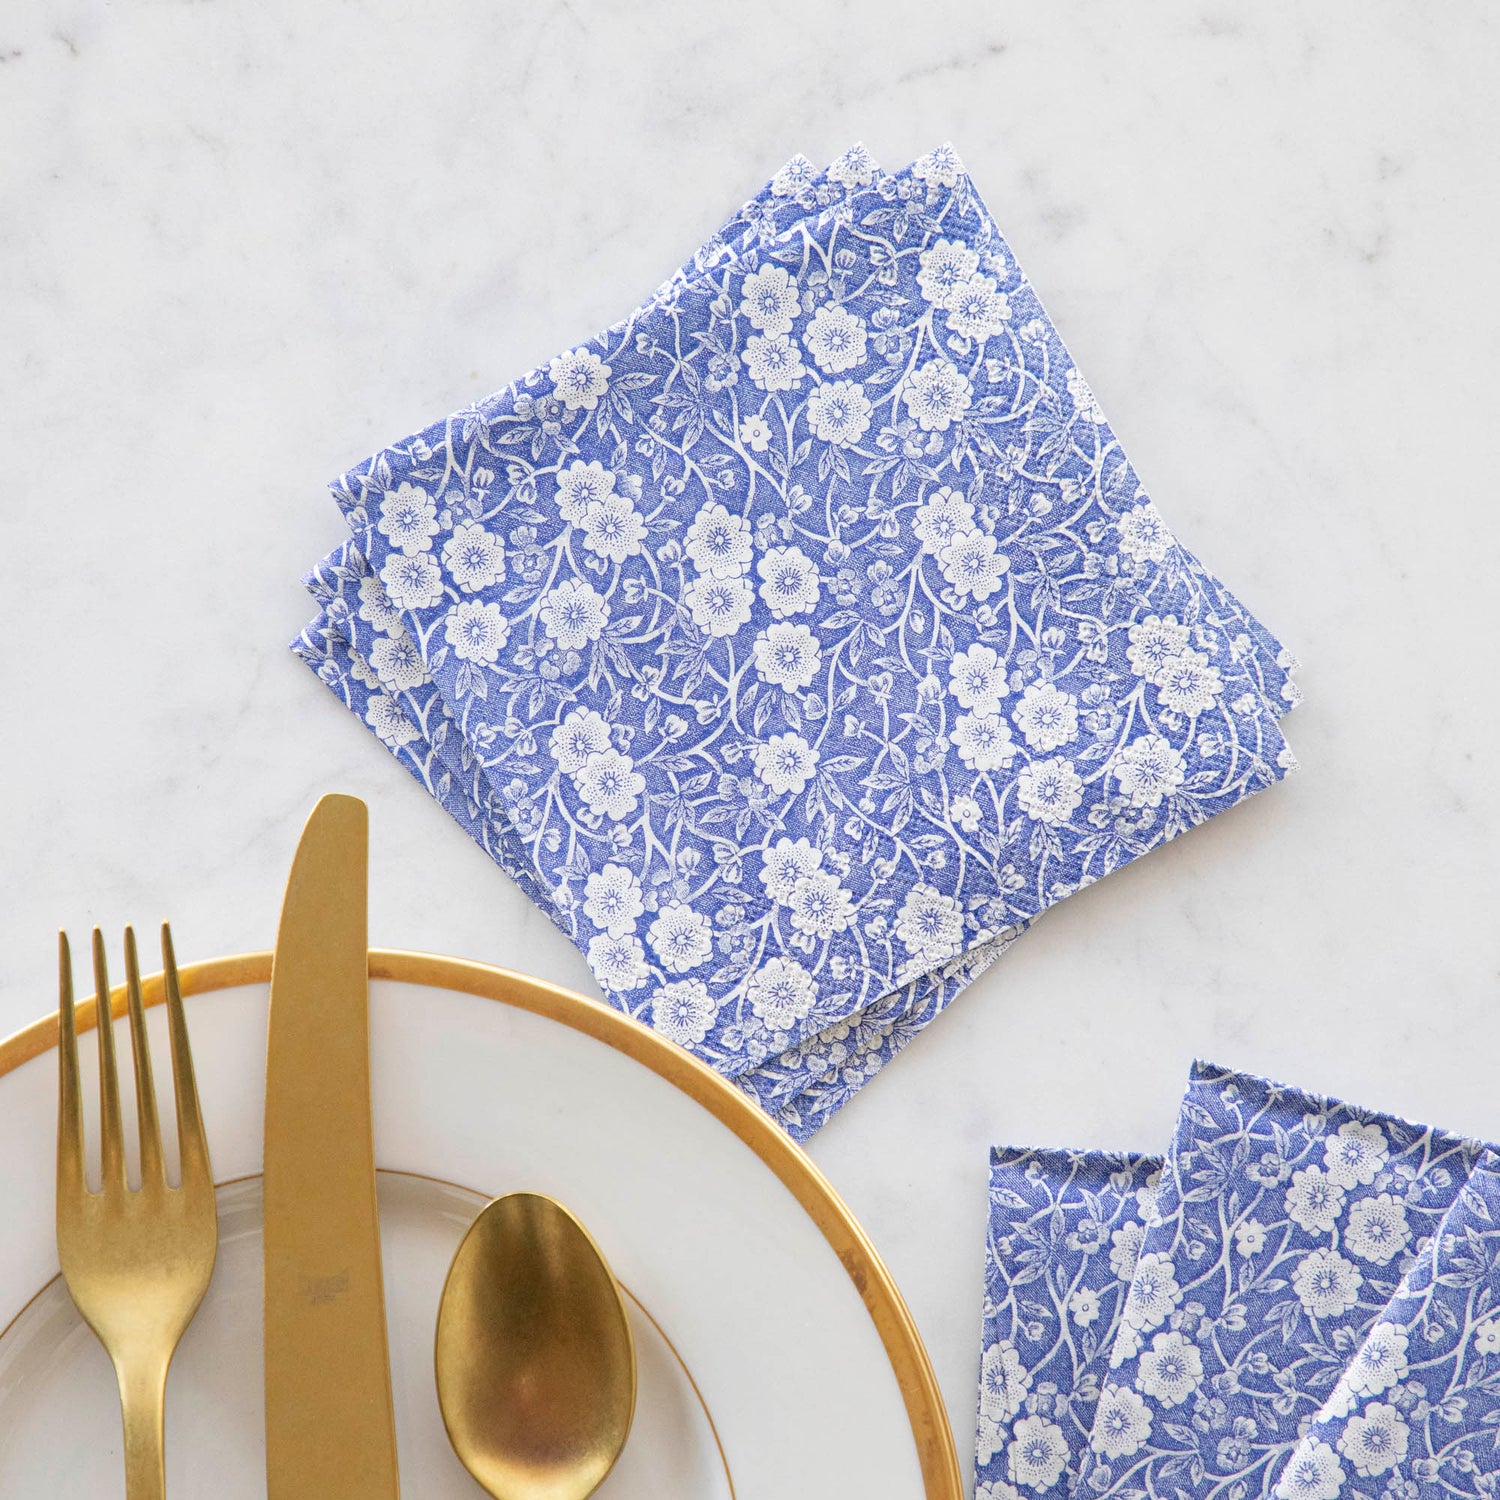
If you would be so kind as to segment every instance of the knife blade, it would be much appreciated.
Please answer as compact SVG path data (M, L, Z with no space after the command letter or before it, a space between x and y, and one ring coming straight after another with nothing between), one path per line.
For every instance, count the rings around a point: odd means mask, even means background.
M329 794L316 805L298 844L283 905L272 967L264 1131L264 1332L268 1500L394 1500L399 1490L375 1183L370 1090L367 925L368 813L362 800Z

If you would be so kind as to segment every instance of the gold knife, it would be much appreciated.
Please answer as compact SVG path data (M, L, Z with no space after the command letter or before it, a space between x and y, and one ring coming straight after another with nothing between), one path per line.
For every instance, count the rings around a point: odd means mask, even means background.
M394 1500L399 1490L376 1198L370 1100L367 923L368 816L362 800L331 794L318 802L303 832L289 877L272 968L264 1136L264 1330L268 1500Z

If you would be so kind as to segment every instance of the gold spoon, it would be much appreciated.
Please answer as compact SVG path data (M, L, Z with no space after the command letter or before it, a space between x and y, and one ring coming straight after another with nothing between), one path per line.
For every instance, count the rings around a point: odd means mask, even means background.
M469 1228L451 1263L438 1311L435 1354L438 1399L450 1442L468 1471L495 1500L585 1500L605 1478L625 1444L635 1408L636 1372L633 1339L620 1291L600 1251L578 1220L556 1200L532 1193L513 1193L491 1201Z

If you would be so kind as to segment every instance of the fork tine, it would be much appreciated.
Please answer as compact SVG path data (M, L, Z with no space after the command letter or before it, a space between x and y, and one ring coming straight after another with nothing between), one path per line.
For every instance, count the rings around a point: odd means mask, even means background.
M142 1188L163 1185L165 1180L159 1122L148 1036L144 1013L136 942L133 928L127 925L124 936L129 1019L136 1091L141 1177Z
M111 1188L122 1189L125 1185L123 1132L105 948L101 931L96 927L93 931L93 956L99 1053L101 1120L101 1189L107 1193Z
M70 949L66 933L59 931L59 1103L57 1153L57 1193L59 1205L75 1202L86 1190L82 1113Z
M212 1182L212 1174L196 1083L194 1067L180 989L173 942L169 923L162 923L161 934L165 994L172 1054L182 1187L208 1187Z

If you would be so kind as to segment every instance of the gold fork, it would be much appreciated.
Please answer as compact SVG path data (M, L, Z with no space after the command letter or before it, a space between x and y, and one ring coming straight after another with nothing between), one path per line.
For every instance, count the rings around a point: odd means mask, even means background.
M121 1398L127 1500L161 1500L165 1493L163 1423L166 1374L176 1347L208 1287L216 1255L217 1227L215 1196L169 927L163 924L161 938L180 1156L180 1186L169 1185L165 1170L134 934L125 928L127 996L136 1088L141 1186L133 1190L127 1185L121 1111L104 944L100 930L92 932L99 1054L101 1137L101 1188L93 1193L87 1187L70 951L65 932L59 934L60 998L60 1068L56 1227L61 1268L73 1301L113 1361Z

